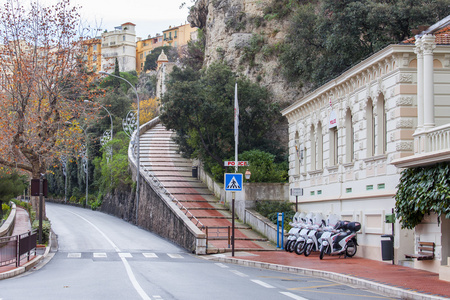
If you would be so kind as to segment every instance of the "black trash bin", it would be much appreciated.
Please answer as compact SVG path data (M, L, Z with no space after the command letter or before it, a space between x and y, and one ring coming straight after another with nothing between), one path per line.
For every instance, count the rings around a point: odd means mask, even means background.
M381 242L382 260L394 260L394 236L392 235L382 235L381 237L386 239L382 239Z
M197 166L193 166L192 169L192 177L197 178L198 178L198 168Z

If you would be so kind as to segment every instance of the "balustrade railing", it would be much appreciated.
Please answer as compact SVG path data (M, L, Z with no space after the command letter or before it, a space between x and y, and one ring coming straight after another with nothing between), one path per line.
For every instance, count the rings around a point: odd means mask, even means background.
M445 150L449 150L450 148L450 124L445 124L445 125L437 127L432 129L427 132L428 152L431 152Z

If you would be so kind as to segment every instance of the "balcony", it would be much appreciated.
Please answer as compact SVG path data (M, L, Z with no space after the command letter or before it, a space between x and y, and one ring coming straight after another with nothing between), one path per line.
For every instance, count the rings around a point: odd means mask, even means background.
M402 168L407 168L423 166L437 163L445 161L450 161L450 123L440 126L414 133L414 155L392 161L392 164Z

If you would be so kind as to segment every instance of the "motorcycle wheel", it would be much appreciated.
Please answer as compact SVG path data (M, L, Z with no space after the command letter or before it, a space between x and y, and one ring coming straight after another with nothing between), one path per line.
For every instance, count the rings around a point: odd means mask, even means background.
M320 260L322 260L326 251L326 248L329 246L322 246L320 251L320 255L319 256Z
M304 254L306 257L310 255L312 251L313 245L314 244L310 243L306 245L305 248Z
M294 252L295 248L296 241L294 240L292 240L287 249L287 251L292 252L290 253Z
M303 253L305 249L305 241L298 241L300 242L296 242L295 246L295 250L296 254L300 255L303 254Z
M293 241L291 240L289 240L285 243L284 248L285 251L290 251L288 250L290 245Z
M352 257L356 254L357 250L357 246L353 240L350 240L347 245L346 252L346 256L348 257Z

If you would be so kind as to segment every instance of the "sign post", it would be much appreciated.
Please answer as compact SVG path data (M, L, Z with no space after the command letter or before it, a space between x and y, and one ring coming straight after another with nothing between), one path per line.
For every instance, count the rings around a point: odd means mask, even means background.
M232 234L231 238L232 252L232 257L234 257L235 249L235 192L240 191L242 191L243 181L243 174L237 173L225 173L225 191L231 191L232 193Z
M291 188L291 195L296 197L296 212L298 212L298 196L303 196L303 189L301 188Z

